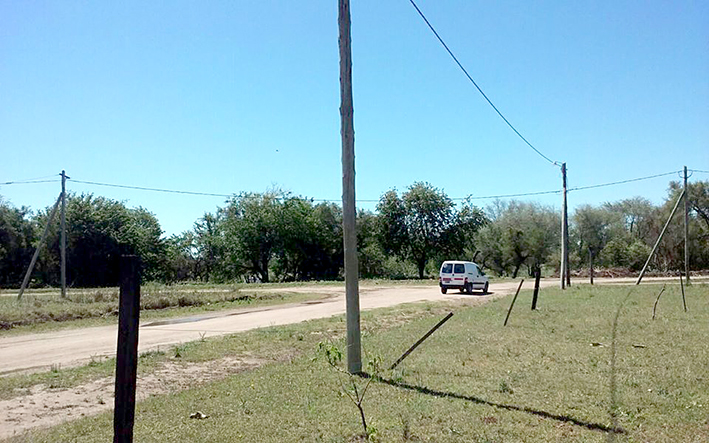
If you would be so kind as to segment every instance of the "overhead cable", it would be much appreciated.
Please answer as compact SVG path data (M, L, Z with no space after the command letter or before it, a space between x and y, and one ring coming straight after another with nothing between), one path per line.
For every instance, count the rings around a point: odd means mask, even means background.
M102 183L98 182L84 181L72 179L69 180L78 183L100 186L109 187L129 189L148 191L179 194L196 195L204 196L225 197L230 197L232 195L211 193L199 192L176 190L163 189L159 188L154 188L134 186L115 184Z
M482 90L456 57L432 25L413 0L409 0L410 2L448 53L470 81L489 104L511 129L533 150L540 156L550 163L558 166L559 162L551 160L528 141L509 121L501 112L486 94Z
M169 193L204 196L208 196L229 198L239 194L225 194L189 191L126 185L69 179L74 182L91 185L146 191ZM450 199L454 201L477 200L522 197L555 194L559 194L563 190L558 190L538 191L534 192L510 194L499 194L497 195L458 197ZM584 190L623 184L666 176L677 173L677 171L673 171L660 174L618 181L580 187L568 188L567 192ZM338 202L341 200L335 199L325 199L303 198L315 202ZM380 201L375 199L358 199L357 202L362 203L376 203ZM704 171L692 170L699 172Z
M47 183L59 182L61 180L57 179L53 179L55 180L32 180L18 181L14 181L4 182L0 183L0 186L9 185L26 184Z
M645 180L665 176L676 174L678 171L669 172L650 176L649 176L608 183L571 188L567 189L567 192L597 188L628 183L633 182Z

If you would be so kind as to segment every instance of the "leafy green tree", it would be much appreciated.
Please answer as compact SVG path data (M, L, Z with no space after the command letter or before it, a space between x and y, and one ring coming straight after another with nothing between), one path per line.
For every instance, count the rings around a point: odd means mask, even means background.
M709 208L709 182L700 181L688 184L689 226L690 268L696 270L709 266ZM680 207L674 218L670 223L653 262L654 267L666 271L684 269L684 226L682 204L680 202ZM667 197L663 204L655 210L651 237L648 244L652 245L656 240L682 190L683 186L680 182L670 182Z
M88 194L77 195L69 194L67 198L67 281L69 285L82 287L115 286L119 282L121 256L127 254L138 255L142 263L144 280L163 279L165 248L162 238L162 230L155 216L143 208L129 209L121 202ZM51 225L46 245L41 252L37 272L42 283L55 285L59 284L60 264L60 242L59 221L57 217ZM50 208L39 213L35 220L38 226L45 226Z
M283 192L278 190L273 190L262 194L258 193L248 193L232 197L223 212L223 223L226 259L235 270L255 276L260 282L269 282L269 268L271 261L282 247L283 243L282 233L284 221L282 217L282 200L285 196Z
M19 286L25 271L30 262L34 249L33 244L37 237L29 208L25 207L19 208L14 207L0 197L0 284L4 286Z
M613 203L605 203L602 208L619 217L621 222L625 229L628 238L632 243L632 239L638 239L644 242L649 242L649 238L653 223L653 217L655 209L653 205L648 199L641 197L633 197L635 198L626 199ZM617 237L620 233L614 232L613 237Z
M194 223L194 236L193 240L196 253L196 277L204 281L216 280L217 281L223 281L235 278L240 275L240 267L232 265L231 261L227 259L225 235L224 230L225 211L218 209L215 214L207 213Z
M337 278L343 265L342 222L342 215L339 207L329 203L321 203L315 206L311 200L295 197L290 197L283 200L281 215L280 231L281 243L276 255L276 260L273 267L280 280L331 280Z
M515 279L522 266L526 264L531 275L544 264L559 246L560 218L559 214L551 208L534 203L520 202L514 200L506 203L498 202L488 210L492 221L480 229L476 239L482 254L482 264L501 274L511 274Z
M171 283L188 280L195 280L199 278L198 271L198 266L197 249L195 245L195 234L191 230L178 235L172 235L164 241L165 245L165 254L164 261L163 280L167 283Z
M597 208L589 205L584 205L577 208L572 218L573 224L573 229L577 242L578 252L582 262L588 255L588 263L590 268L593 269L593 261L597 257L612 238L623 236L623 228L620 214L611 211L602 207Z
M484 211L473 204L470 199L466 199L463 203L461 209L457 211L455 222L452 227L448 232L450 238L446 243L449 249L448 253L452 256L461 256L474 257L478 251L475 239L477 232L484 226L490 222Z
M357 223L357 240L359 271L360 276L364 278L373 278L382 277L386 275L385 265L386 257L384 250L378 240L378 234L380 231L380 217L369 211L360 210L357 214L356 225Z
M312 200L292 196L280 190L272 190L265 193L251 193L233 197L226 208L221 211L225 262L232 267L230 274L253 276L259 281L266 282L274 279L284 281L338 278L343 263L342 240L342 216L340 208L333 204L323 203L314 205Z
M380 228L380 241L385 251L398 256L403 260L412 260L417 266L419 278L424 278L424 272L429 259L443 254L458 234L454 232L458 219L453 202L444 192L434 187L428 183L416 182L400 198L395 190L391 190L383 195L377 207L381 221Z

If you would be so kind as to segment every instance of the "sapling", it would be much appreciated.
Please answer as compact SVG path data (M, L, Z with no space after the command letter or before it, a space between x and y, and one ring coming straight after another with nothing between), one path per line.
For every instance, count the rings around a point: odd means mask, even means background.
M364 433L363 435L367 440L371 439L377 431L372 427L367 425L365 413L362 405L369 387L373 379L376 378L379 370L379 359L375 358L367 362L367 366L370 368L371 374L361 373L351 373L347 371L340 366L343 358L343 353L335 344L320 342L318 346L319 352L325 356L330 367L339 373L345 376L346 382L341 379L341 391L358 409ZM363 379L367 381L362 382Z

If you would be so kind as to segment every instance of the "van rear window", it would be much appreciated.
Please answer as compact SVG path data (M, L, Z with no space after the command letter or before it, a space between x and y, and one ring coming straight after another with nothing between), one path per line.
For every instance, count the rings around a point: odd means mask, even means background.
M442 268L441 272L443 273L450 274L452 271L452 264L445 264Z
M455 264L454 271L454 273L465 273L465 265L463 264Z

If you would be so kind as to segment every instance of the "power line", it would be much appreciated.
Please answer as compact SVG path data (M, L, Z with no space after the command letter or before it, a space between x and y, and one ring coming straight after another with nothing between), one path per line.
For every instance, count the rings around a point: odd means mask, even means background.
M17 183L32 182L51 178L56 177L61 175L59 174L53 174L51 175L46 175L44 176L31 178L19 180L13 180L13 183Z
M9 185L27 184L48 183L53 183L61 181L57 179L53 179L55 180L33 180L17 181L13 181L0 183L0 186Z
M649 176L608 183L593 185L586 186L582 187L570 188L566 191L573 191L584 190L603 187L633 182L651 179L654 178L671 175L672 175L678 172L676 171L669 172L650 176Z
M189 191L126 185L69 179L70 181L83 184L146 191L192 195L221 197L228 198L238 194L224 194ZM534 192L510 194L504 194L481 196L474 196L450 198L454 201L477 200L522 197L555 194L559 194L563 190L558 190L538 191ZM666 176L675 174L678 171L674 171L648 176L606 183L570 188L566 191L578 191L623 184ZM337 199L326 199L302 198L314 202L327 202L336 203L341 201ZM381 200L375 199L358 199L357 202L362 203L376 203ZM698 172L706 172L704 171L692 170Z
M540 156L550 163L559 166L558 162L552 160L541 152L528 141L508 120L482 90L463 66L425 16L413 0L409 0L418 13L422 18L439 41L456 63L470 81L489 104L511 129L532 149Z
M195 195L206 196L223 197L227 198L232 195L211 193L199 192L176 190L163 189L159 188L154 188L134 186L115 184L103 183L97 182L85 181L70 179L72 181L78 183L100 186L109 187L129 189L148 191L158 192L180 194Z
M557 194L561 193L561 190L552 190L550 191L543 191L526 193L514 194L499 195L483 196L471 196L463 198L452 198L451 200L457 201L468 200L496 199L497 198L508 198L528 196L532 196L550 194Z
M703 170L689 169L689 171L694 172L705 173L709 173L709 171Z

